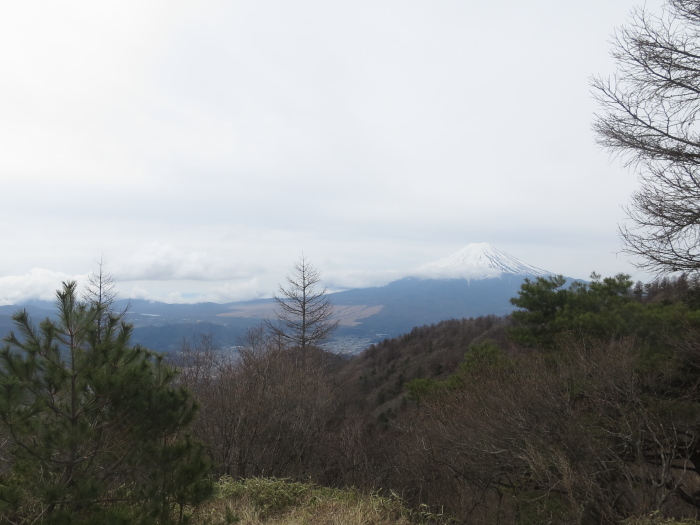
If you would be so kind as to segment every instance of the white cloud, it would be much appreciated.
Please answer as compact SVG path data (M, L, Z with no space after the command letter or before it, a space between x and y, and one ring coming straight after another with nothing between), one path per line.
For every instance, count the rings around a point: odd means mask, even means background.
M185 298L180 292L170 292L163 294L153 293L146 289L138 286L133 286L127 293L129 298L134 299L156 302L163 302L173 304L186 304L196 302L202 302L191 298L189 299Z
M218 286L211 287L206 293L207 301L221 303L247 300L270 296L270 290L262 286L259 278L254 278L247 280L240 280L232 282L225 282Z
M264 297L269 297L271 293L267 288L262 286L257 278L247 280L217 281L209 281L205 283L198 281L177 280L165 281L138 281L138 285L132 281L119 282L120 286L129 298L170 303L185 304L208 302L224 303L249 300Z
M27 274L0 277L0 305L9 305L16 304L29 299L54 300L56 291L61 288L62 282L74 280L80 281L84 281L84 276L71 276L64 273L38 268L33 268Z
M143 280L194 280L209 281L240 277L241 271L236 269L235 262L221 259L220 254L212 255L205 252L186 250L174 247L172 245L153 242L143 247L127 257L116 262L112 270L115 279L128 281Z
M324 276L324 281L328 286L331 291L355 288L377 287L386 285L391 282L402 278L408 275L408 273L391 270L378 271L354 271L339 272L341 271L330 272Z
M427 265L417 269L413 272L411 272L411 276L427 279L479 279L484 278L497 277L501 275L500 271L494 268L489 268L473 266L474 267L465 266L458 268L439 268Z

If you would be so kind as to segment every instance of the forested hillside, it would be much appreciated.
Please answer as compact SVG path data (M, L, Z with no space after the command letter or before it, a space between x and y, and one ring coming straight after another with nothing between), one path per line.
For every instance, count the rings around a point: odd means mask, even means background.
M510 318L489 317L445 321L369 347L360 355L346 359L315 348L289 348L266 336L262 329L252 333L239 361L218 353L207 337L192 341L180 353L181 381L191 389L202 406L194 432L208 445L216 476L228 475L238 479L261 475L313 481L322 485L399 493L410 507L425 509L469 523L614 523L655 513L677 517L695 517L700 509L699 434L700 423L698 369L700 365L700 312L697 308L698 283L683 276L643 285L622 275L569 285L556 276L526 282L512 302L522 308Z
M357 356L343 357L320 349L331 330L324 294L301 295L285 321L296 330L277 332L264 323L250 330L239 355L221 350L206 333L184 341L176 354L163 358L128 344L129 330L104 296L83 303L75 298L74 285L59 293L59 316L36 327L24 311L15 315L15 329L2 353L0 420L4 438L0 451L6 465L0 476L0 514L8 523L26 523L45 512L44 523L101 519L133 519L134 512L145 514L144 523L182 522L187 515L202 521L215 480L278 478L336 488L400 496L401 516L417 520L474 523L615 523L647 516L696 517L700 509L700 352L700 288L697 280L682 276L642 285L623 275L607 278L594 275L591 283L571 282L556 276L526 280L512 303L521 308L509 317L490 316L441 322L371 346ZM238 503L217 500L231 517Z
M640 258L639 266L659 275L651 283L634 283L628 275L592 275L590 282L571 282L562 276L532 272L512 295L510 315L442 320L370 346L351 358L326 351L338 322L317 271L303 255L274 298L276 314L251 327L235 353L217 345L211 333L184 338L176 352L161 355L132 342L132 327L115 301L111 279L99 270L81 296L72 280L57 291L54 315L38 321L26 310L16 311L0 352L0 523L29 525L282 523L656 525L696 524L700 515L700 140L696 124L700 108L700 1L668 0L658 17L641 8L633 12L631 22L615 34L612 54L619 69L613 77L592 80L601 108L594 125L600 144L640 171L641 187L626 210L630 221L621 227L623 249Z

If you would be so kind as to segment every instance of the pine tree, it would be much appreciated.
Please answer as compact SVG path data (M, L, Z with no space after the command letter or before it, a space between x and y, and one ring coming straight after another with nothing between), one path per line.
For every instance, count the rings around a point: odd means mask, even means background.
M117 315L106 315L102 305L77 300L76 282L68 282L57 293L57 319L45 319L37 328L23 309L12 316L17 329L4 339L6 346L0 350L0 433L6 441L3 451L8 467L0 471L0 521L12 523L169 523L176 520L171 515L173 508L179 506L181 521L183 505L200 503L212 488L206 477L209 467L201 447L183 432L196 413L189 391L171 385L176 372L165 364L162 357L141 347L128 344L132 328Z

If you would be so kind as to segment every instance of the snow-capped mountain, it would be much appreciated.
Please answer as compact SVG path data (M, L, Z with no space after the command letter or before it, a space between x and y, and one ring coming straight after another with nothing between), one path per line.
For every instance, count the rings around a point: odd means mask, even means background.
M436 323L446 319L476 317L484 315L507 315L515 309L509 299L517 295L525 278L551 275L551 273L523 262L488 243L476 243L468 245L451 256L424 265L410 275L403 274L382 286L356 287L330 294L340 324L336 336L342 341L358 341L358 348L409 332L415 327ZM271 298L254 301L224 304L206 303L186 305L157 303L141 300L131 300L127 319L135 324L134 342L161 352L177 351L184 339L196 334L211 334L218 345L234 347L249 329L257 325L276 306ZM0 336L13 328L10 316L18 307L0 307ZM25 305L28 309L43 307L36 314L36 318L51 314L53 303Z
M552 275L552 273L528 264L486 242L469 244L450 256L422 266L414 273L415 277L434 279L479 279L499 277L505 274L534 277Z

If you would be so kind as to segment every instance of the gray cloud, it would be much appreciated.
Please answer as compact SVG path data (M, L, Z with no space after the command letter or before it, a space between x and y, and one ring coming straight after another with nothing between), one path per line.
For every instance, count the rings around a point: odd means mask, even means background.
M588 88L588 75L613 71L607 43L614 28L622 24L635 1L560 3L545 1L471 4L455 0L413 3L399 2L252 1L58 2L35 9L23 1L0 7L0 66L4 72L0 90L1 179L5 201L0 213L0 234L10 249L0 256L0 277L5 276L6 298L54 293L24 286L32 267L67 275L84 275L102 253L127 294L187 301L197 298L247 298L271 293L303 250L335 286L379 283L455 251L470 242L488 241L532 264L582 278L595 269L605 274L634 270L621 255L615 229L637 180L595 147L589 125L594 107ZM655 11L660 0L646 6Z

